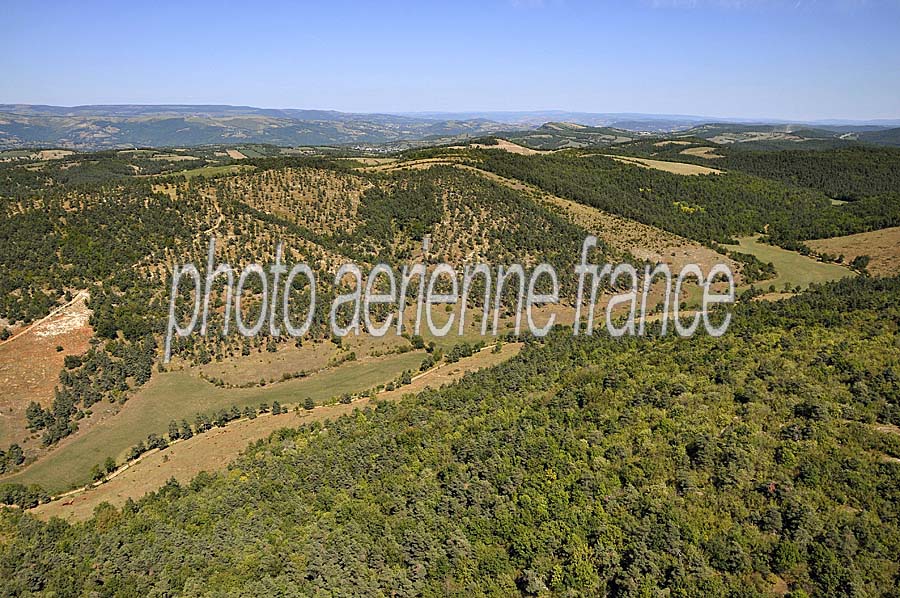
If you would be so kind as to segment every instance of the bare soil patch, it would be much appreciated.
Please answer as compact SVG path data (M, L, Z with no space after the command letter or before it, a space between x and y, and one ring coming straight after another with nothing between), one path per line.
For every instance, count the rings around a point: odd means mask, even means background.
M52 403L54 389L66 355L84 353L94 332L89 325L90 312L85 305L86 294L78 294L72 302L47 317L20 331L0 345L0 385L3 389L0 399L0 446L5 447L12 443L19 443L29 455L41 445L26 428L25 410L30 402L35 401L46 407ZM57 347L62 347L63 351L57 351Z

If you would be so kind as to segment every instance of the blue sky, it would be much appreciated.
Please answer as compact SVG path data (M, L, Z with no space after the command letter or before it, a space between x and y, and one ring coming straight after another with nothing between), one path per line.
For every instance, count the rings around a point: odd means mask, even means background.
M581 2L570 0L496 0L441 2L348 2L295 3L151 2L23 2L0 0L0 103L86 104L97 103L208 103L371 112L559 109L598 112L639 112L795 119L900 117L900 0L637 0Z

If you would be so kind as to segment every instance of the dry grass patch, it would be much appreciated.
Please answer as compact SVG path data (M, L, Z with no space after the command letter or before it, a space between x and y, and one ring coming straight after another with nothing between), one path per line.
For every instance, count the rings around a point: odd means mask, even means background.
M150 492L157 490L173 477L181 483L187 483L202 471L221 471L252 442L266 438L275 430L336 418L368 405L371 399L363 398L348 404L332 404L298 412L291 412L275 416L266 414L253 419L244 419L173 444L162 451L152 451L119 472L107 482L81 492L74 493L31 510L37 517L47 520L54 516L77 522L88 519L99 504L107 502L119 508L130 498L136 500ZM407 394L420 392L428 387L434 388L454 382L467 373L496 365L516 355L522 348L522 343L507 343L498 354L489 348L453 364L446 364L417 376L411 384L392 392L383 392L377 397L381 400L396 400Z
M220 379L230 386L238 386L258 383L261 379L270 383L281 381L285 375L292 376L300 372L310 375L346 360L351 353L355 354L357 360L398 352L398 348L410 346L408 341L402 337L391 333L382 337L376 337L366 334L357 336L349 335L343 339L342 348L338 348L331 342L319 340L307 340L299 348L294 344L282 344L273 352L253 350L250 355L229 359L200 366L199 370L207 377Z
M416 160L400 161L380 164L362 168L367 172L383 172L407 169L424 169L436 165L454 165L464 158L461 157L446 156L442 157L426 158Z
M168 161L172 162L197 160L197 157L191 155L177 154L156 154L151 157L152 160L161 161Z
M716 148L705 146L703 147L698 147L688 148L681 151L680 154L708 159L721 159L725 157L720 154L716 153Z
M74 154L74 151L68 150L55 149L53 150L42 150L37 152L36 155L37 159L44 161L51 160L61 159Z
M606 156L623 163L633 164L642 167L655 169L679 175L700 175L721 174L722 171L708 167L685 163L665 161L623 156L607 155Z
M165 434L170 421L193 420L197 413L212 414L219 410L236 406L240 408L278 401L284 405L301 403L307 396L319 405L345 393L356 394L394 380L405 370L416 371L425 355L423 350L346 363L307 377L259 387L236 389L219 388L200 378L196 369L158 373L115 413L104 417L95 424L61 440L52 451L23 470L7 477L5 481L27 484L36 483L53 493L88 483L91 468L110 456L122 463L130 448L150 434Z
M373 166L393 163L397 162L397 158L375 157L356 157L354 158L339 158L342 160L356 162L360 163L366 166Z
M407 394L420 392L428 388L439 388L444 385L454 382L467 373L494 366L518 354L522 347L523 343L505 343L499 353L493 353L493 344L469 357L452 364L443 363L433 369L414 377L411 384L392 391L385 391L379 394L377 398L388 400L398 399ZM484 337L487 342L493 338Z
M586 205L552 195L545 195L544 201L574 223L592 232L613 248L622 252L629 253L639 259L653 263L666 262L673 271L679 271L687 263L697 263L705 272L717 263L726 263L735 273L739 272L739 265L729 258L701 244L649 225L608 213Z
M501 150L516 154L525 155L533 155L543 153L547 153L542 151L530 148L517 144L505 139L497 138L495 144L483 144L477 143L471 144L467 147L478 149L493 150ZM453 146L452 149L465 149L461 146Z
M861 255L868 255L871 259L867 269L871 274L881 276L894 276L900 268L900 226L880 230L834 238L816 240L805 242L813 251L820 254L843 255L846 263Z
M176 443L164 450L146 454L142 459L123 470L107 482L83 492L73 494L39 506L30 511L38 517L46 520L52 517L59 517L69 520L86 520L92 515L95 507L104 502L120 507L130 498L136 500L150 492L157 490L173 477L181 483L187 483L202 471L214 471L222 469L240 453L249 443L268 436L277 429L295 426L318 419L312 416L312 412L305 412L306 417L300 417L295 413L291 412L274 416L268 413L251 420L242 420L231 424L224 428L216 428L187 440Z

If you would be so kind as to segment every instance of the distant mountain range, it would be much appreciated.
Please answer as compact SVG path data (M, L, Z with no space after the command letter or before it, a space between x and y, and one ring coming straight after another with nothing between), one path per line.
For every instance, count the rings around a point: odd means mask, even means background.
M510 124L538 126L548 122L564 122L596 127L611 127L638 132L669 131L684 130L704 123L727 123L743 125L801 125L819 128L831 128L836 131L843 132L865 130L879 130L900 127L900 119L852 120L839 120L835 119L806 121L795 121L780 119L727 118L695 115L654 114L640 113L593 113L550 110L551 111L465 112L428 112L400 113L404 116L434 119L479 119Z
M347 113L325 110L275 109L220 105L94 105L70 107L18 104L0 104L0 150L27 147L61 147L83 150L141 147L193 146L258 143L285 146L330 145L372 146L402 142L445 142L499 133L549 147L578 146L626 141L640 134L690 134L728 143L755 139L754 133L779 133L789 139L843 139L895 145L900 142L900 120L843 122L795 123L780 122L754 123L737 119L723 121L700 116L550 111L380 114ZM541 142L542 136L552 132L555 141Z
M132 105L60 107L28 105L0 105L0 148L56 146L82 150L136 147L192 146L249 143L261 143L286 146L320 145L375 144L404 140L484 135L501 130L507 126L480 119L431 119L382 114L357 114L315 110L285 110L230 106Z

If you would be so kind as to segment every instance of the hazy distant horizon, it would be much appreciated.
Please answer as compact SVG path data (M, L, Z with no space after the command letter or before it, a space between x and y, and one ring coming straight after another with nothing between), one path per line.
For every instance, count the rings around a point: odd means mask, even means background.
M324 107L282 106L259 106L244 104L176 102L170 103L127 103L117 102L82 104L39 104L24 102L0 102L0 112L12 107L47 108L67 110L108 109L133 107L150 109L157 108L163 113L168 109L195 109L199 112L211 109L221 109L298 112L313 112L334 113L365 116L385 115L440 120L458 119L465 120L482 118L503 123L515 123L542 115L567 117L572 116L606 117L624 119L673 120L693 121L697 123L792 124L900 126L900 114L895 117L870 119L854 117L819 119L792 119L778 116L766 117L683 114L664 112L623 112L596 110L585 111L560 108L533 109L485 110L375 110L347 111Z
M432 4L401 1L372 4L341 0L319 4L272 2L254 9L204 0L187 4L159 0L150 9L131 3L11 3L0 23L0 95L31 104L60 105L122 104L218 104L260 106L319 106L350 113L470 112L531 110L562 106L574 112L741 115L744 119L799 121L900 119L900 3L895 0L634 0L619 3L551 0L505 0Z

